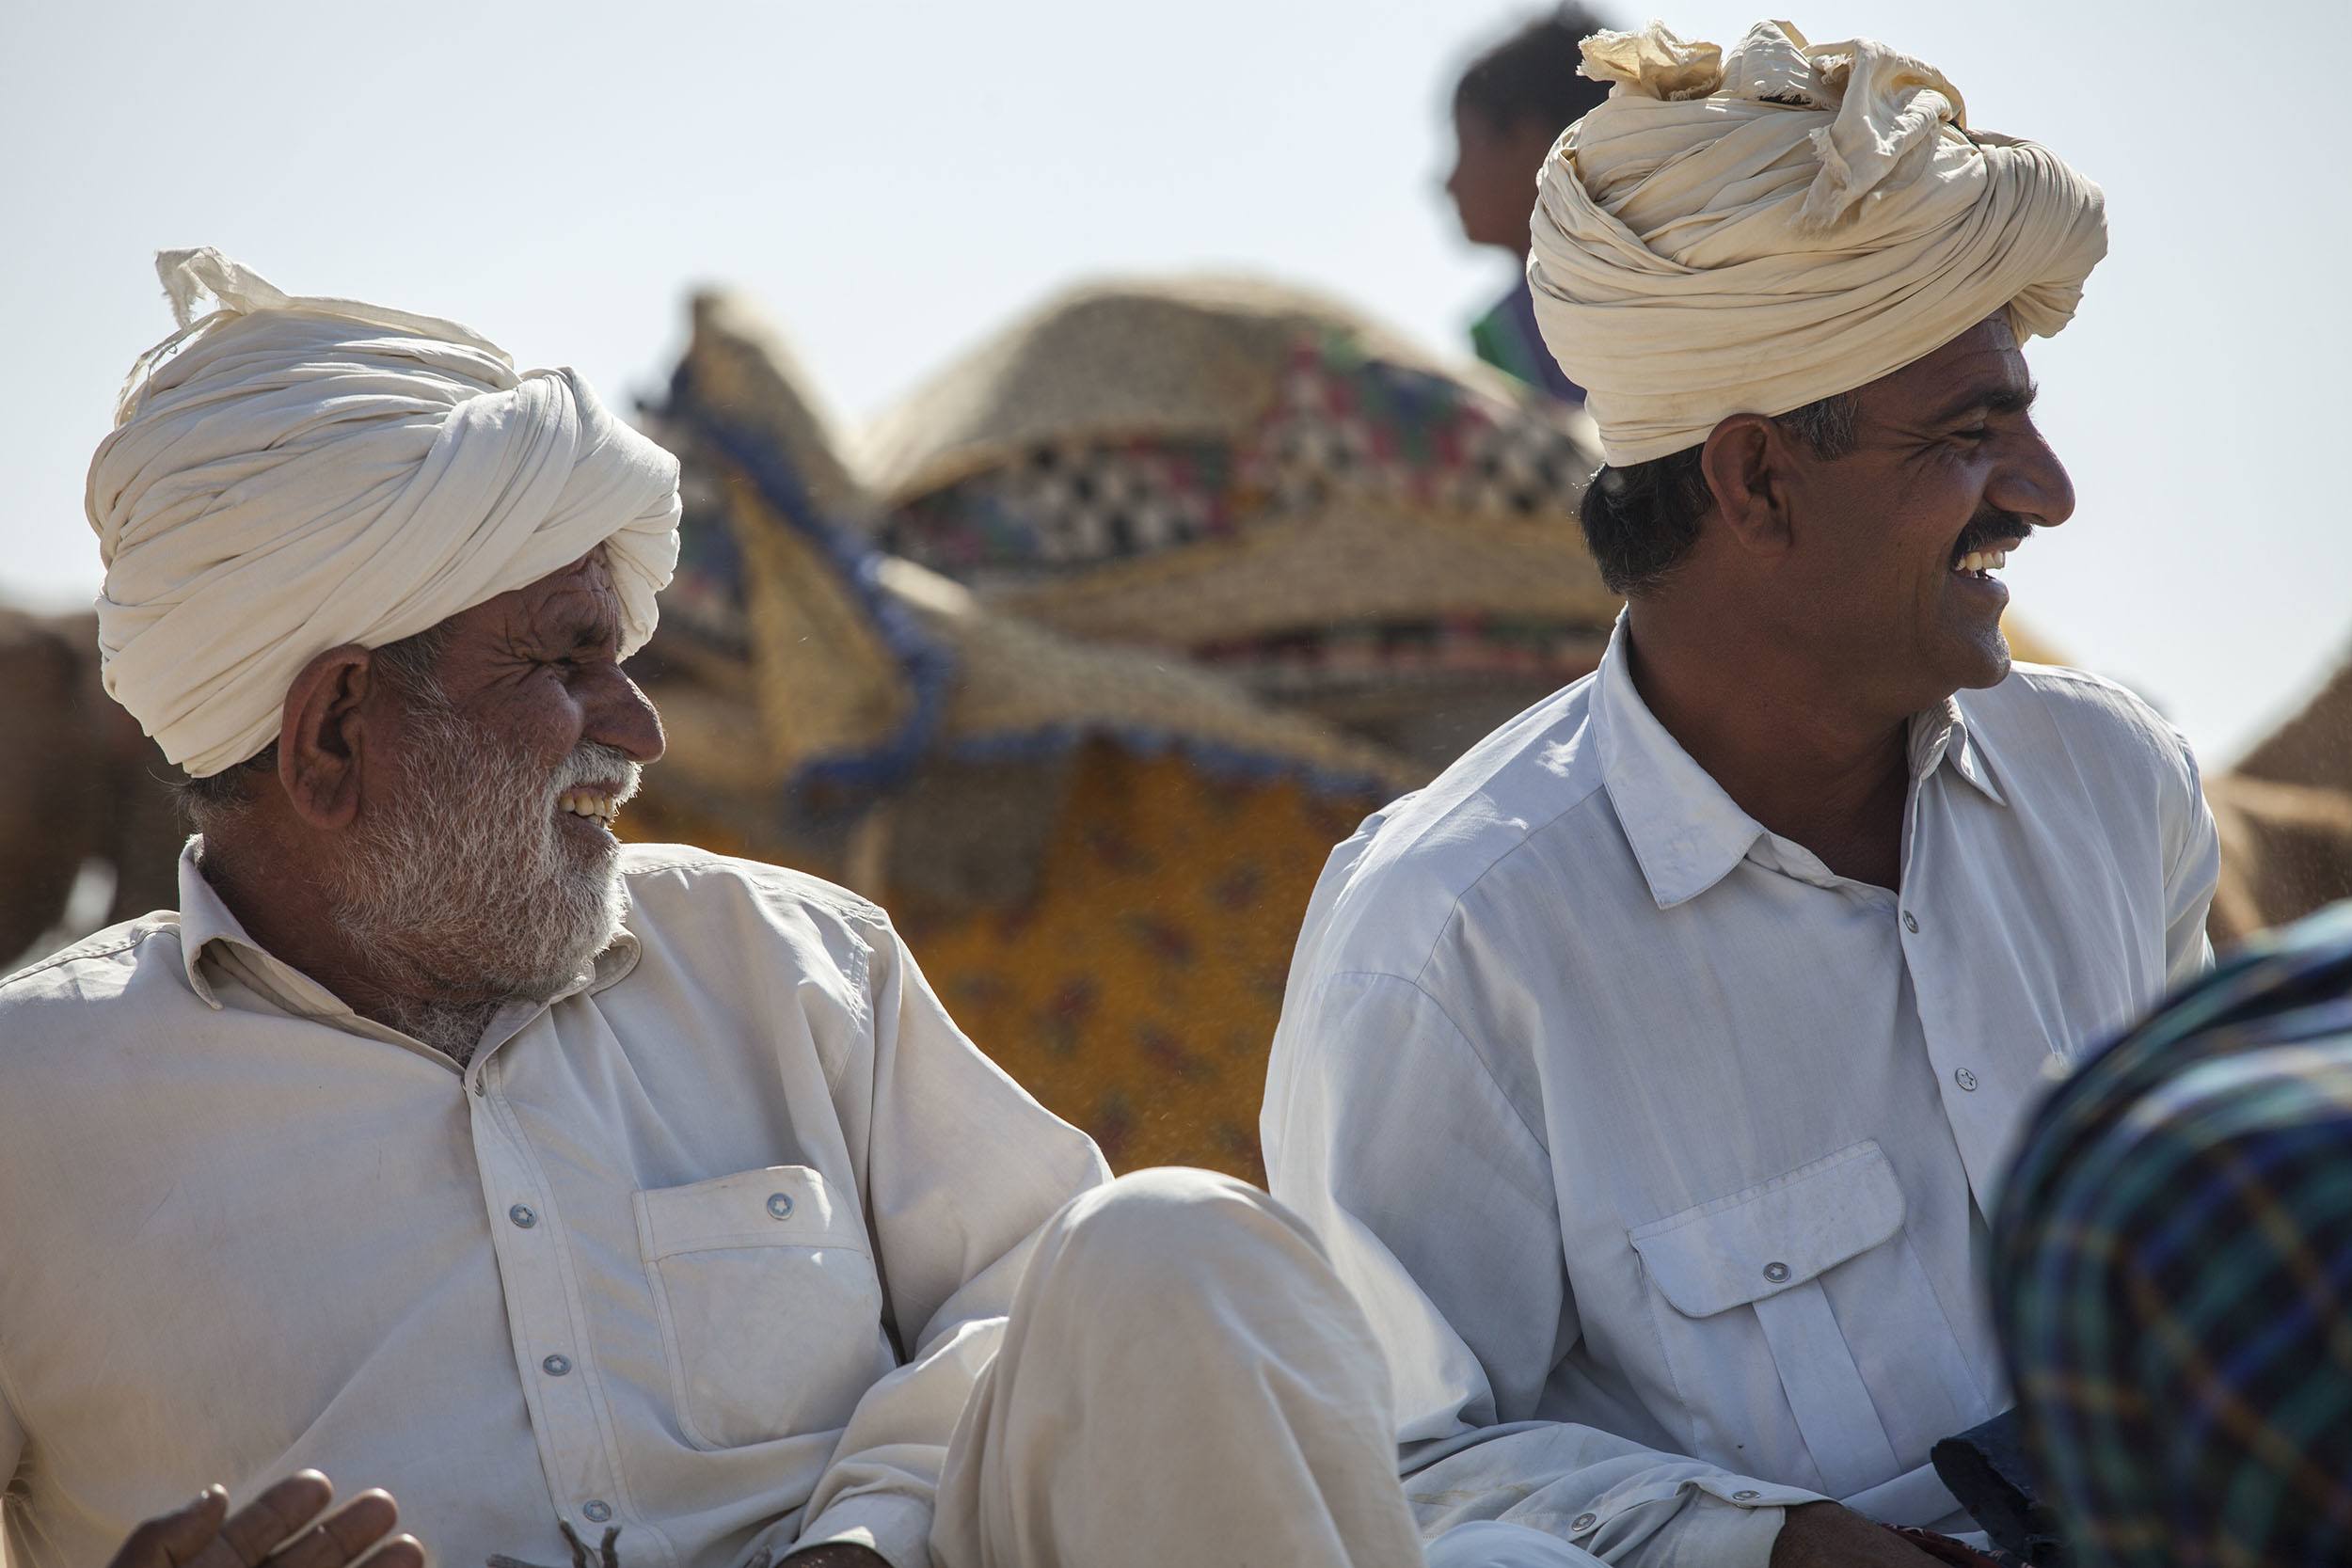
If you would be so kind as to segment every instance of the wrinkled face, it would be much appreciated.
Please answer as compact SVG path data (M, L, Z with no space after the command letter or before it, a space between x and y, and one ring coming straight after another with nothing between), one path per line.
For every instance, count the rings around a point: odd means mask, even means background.
M612 820L662 745L658 716L617 663L620 603L600 554L452 618L433 690L372 693L393 716L374 733L347 862L334 875L339 918L377 955L455 1001L555 994L616 934L624 908Z
M2071 516L2074 497L2065 470L2029 418L2035 389L2006 317L1996 315L1915 363L1859 389L1854 450L1835 461L1800 461L1787 478L1791 545L1766 585L1782 635L1816 648L1824 663L1874 693L1890 711L1916 711L1961 689L1994 686L2008 674L2010 655L1999 623L2010 595L1999 576L2009 551Z
M1445 182L1466 238L1472 244L1503 249L1518 257L1529 249L1530 220L1535 198L1535 178L1558 133L1533 120L1503 127L1473 105L1457 105L1454 115L1457 150L1455 163Z

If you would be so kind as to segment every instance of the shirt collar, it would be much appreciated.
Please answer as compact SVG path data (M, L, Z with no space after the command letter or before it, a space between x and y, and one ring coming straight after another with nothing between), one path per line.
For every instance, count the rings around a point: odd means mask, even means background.
M1998 784L1997 767L1983 723L1969 717L1968 705L1957 695L1947 698L1939 709L1931 709L1915 723L1915 757L1918 756L1918 737L1923 730L1941 729L1946 735L1943 757L1964 779L1994 803L2007 808L2008 802Z
M263 958L267 957L210 885L200 869L201 835L192 835L184 843L177 867L179 922L183 960L189 986L212 1008L222 1007L202 964L207 952L215 942L235 944Z
M346 1015L352 1009L325 987L270 955L255 942L203 875L199 864L203 841L199 834L186 840L177 869L183 961L189 985L199 997L217 1010L222 1006L202 961L215 943L232 945L252 956L247 967L267 975L278 1000L294 1010L315 1016ZM597 993L621 980L637 965L643 947L626 921L613 942L596 957L588 972L550 1003L581 991Z
M1606 787L1621 826L1659 908L1670 909L1707 892L1731 871L1769 832L1750 816L1684 751L1647 707L1631 678L1628 615L1621 612L1596 673L1591 712ZM2006 805L1980 735L1956 699L1949 698L1914 717L1909 739L1913 779L1923 779L1945 762L1995 803Z

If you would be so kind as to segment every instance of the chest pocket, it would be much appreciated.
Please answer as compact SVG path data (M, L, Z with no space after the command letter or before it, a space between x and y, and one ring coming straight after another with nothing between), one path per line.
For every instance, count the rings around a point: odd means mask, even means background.
M681 1433L697 1449L722 1449L835 1429L844 1424L858 1400L894 1362L882 1328L882 1295L865 1230L815 1169L778 1165L633 1196L639 1241L660 1327Z
M1876 1141L1865 1141L1752 1188L1629 1231L1653 1288L1666 1358L1710 1458L1732 1468L1851 1497L1925 1462L1929 1446L1991 1413L1904 1231L1905 1199L1894 1172ZM1769 1366L1796 1430L1778 1437L1759 1417L1782 1402L1756 1376Z

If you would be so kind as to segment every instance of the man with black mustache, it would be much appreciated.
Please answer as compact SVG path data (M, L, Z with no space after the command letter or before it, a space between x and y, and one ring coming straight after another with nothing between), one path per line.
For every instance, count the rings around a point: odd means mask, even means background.
M2217 841L2185 743L2138 699L2095 675L2012 662L2002 629L2007 554L2074 511L2069 477L2035 425L2023 341L2063 325L2106 243L2098 190L2042 149L1967 129L1958 90L1930 67L1867 40L1819 47L1769 22L1728 53L1652 28L1586 40L1586 70L1616 89L1559 141L1540 182L1530 277L1549 343L1589 397L1607 457L1581 509L1594 559L1629 602L1597 673L1515 720L1337 849L1310 907L1273 1054L1263 1129L1273 1192L1316 1227L1390 1352L1407 1494L1428 1536L1470 1518L1523 1527L1527 1562L1565 1543L1617 1564L1919 1564L1961 1547L1886 1527L1965 1537L1975 1528L1927 1465L1931 1445L1996 1415L2009 1402L1981 1281L1987 1213L2025 1112L2054 1070L2203 964Z

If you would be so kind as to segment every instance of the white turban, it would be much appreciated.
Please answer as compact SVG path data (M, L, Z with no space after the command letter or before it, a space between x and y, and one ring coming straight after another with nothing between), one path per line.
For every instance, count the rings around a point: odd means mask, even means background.
M1742 411L1774 416L1865 384L1922 357L2005 307L2018 338L2057 333L2071 317L2106 243L2102 193L2042 147L1967 130L1962 94L1934 69L1867 40L1813 47L1788 24L1758 23L1727 56L1710 43L1684 43L1656 23L1639 33L1602 33L1584 41L1582 74L1615 84L1610 97L1560 137L1539 175L1528 275L1540 330L1568 376L1585 388L1609 464L1635 465L1701 443L1722 419Z
M647 641L677 554L677 461L609 414L570 369L516 372L503 350L456 324L342 299L290 296L215 250L165 251L157 261L181 329L135 362L117 411L117 427L99 446L87 478L87 507L107 573L97 608L105 688L191 776L209 776L253 755L277 736L292 680L313 657L341 643L383 646L554 572L605 544L624 616L623 656ZM192 321L197 297L207 293L221 309Z

